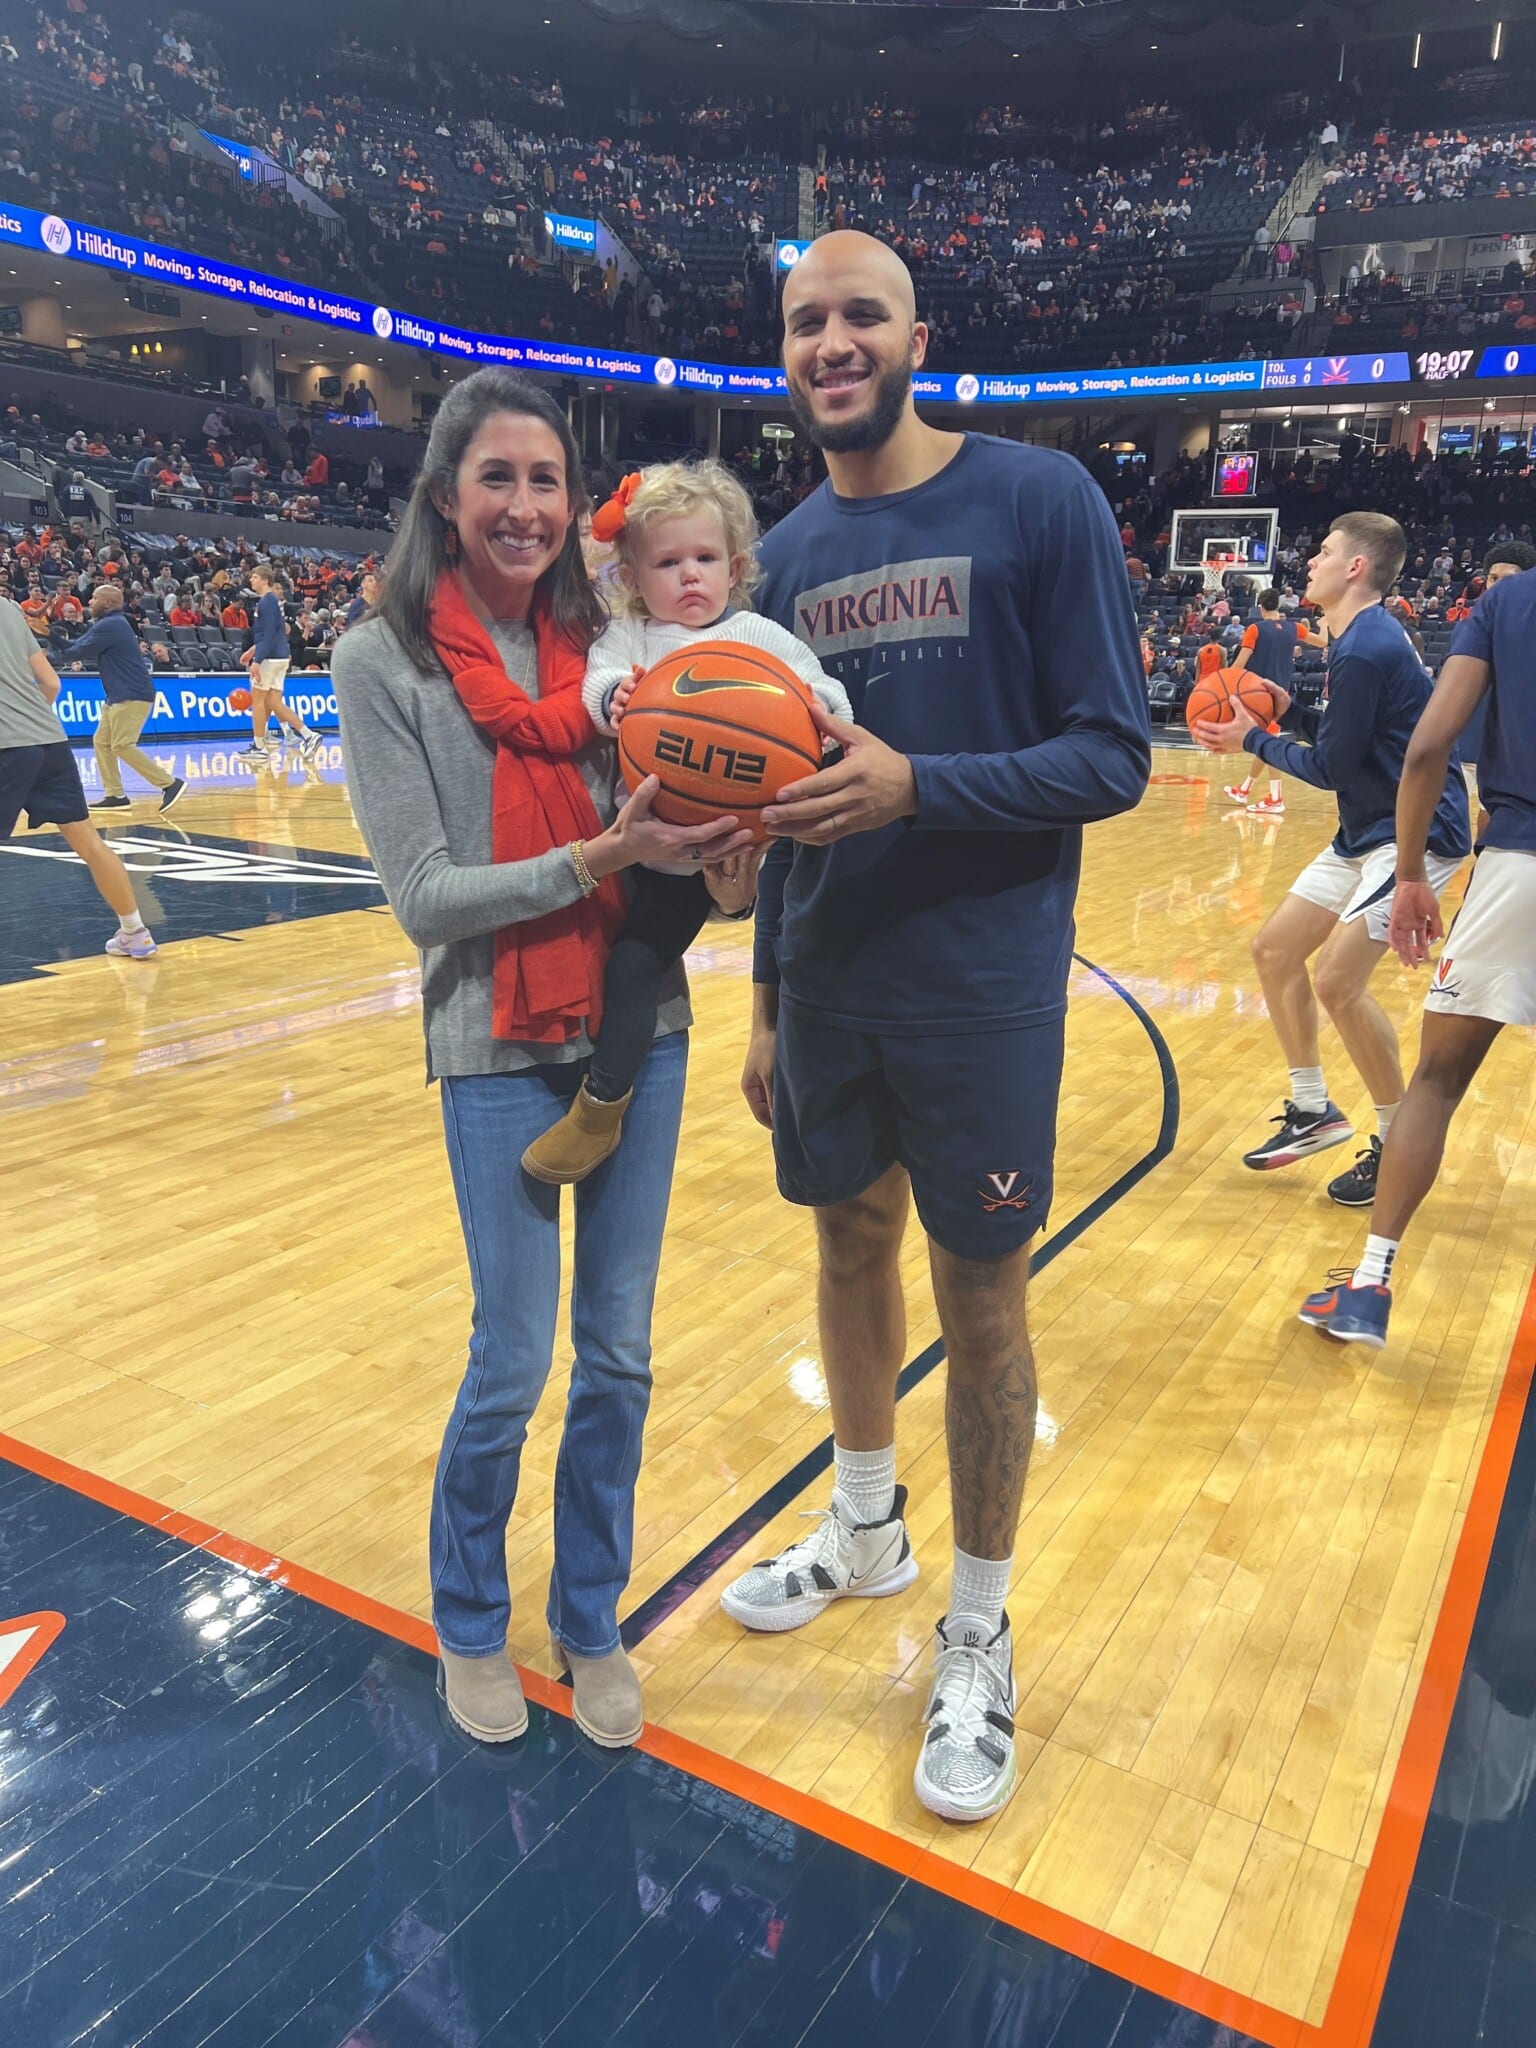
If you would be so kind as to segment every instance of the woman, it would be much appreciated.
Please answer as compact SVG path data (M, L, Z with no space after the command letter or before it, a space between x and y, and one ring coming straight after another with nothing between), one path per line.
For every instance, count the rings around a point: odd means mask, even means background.
M353 803L398 919L422 950L428 1078L441 1080L442 1117L475 1298L469 1360L437 1464L430 1536L432 1595L447 1706L460 1727L483 1741L510 1741L528 1726L521 1685L505 1651L510 1608L504 1546L526 1428L550 1370L560 1283L559 1193L520 1172L521 1153L568 1110L587 1067L608 945L626 907L621 869L659 859L723 863L710 882L721 907L739 915L751 904L755 867L733 822L679 829L652 817L653 780L614 819L614 758L580 707L585 651L606 620L581 558L579 458L564 415L543 390L504 370L483 370L455 387L441 407L385 572L378 609L339 641L332 670ZM555 1481L553 1567L547 1613L554 1650L572 1673L577 1724L608 1747L632 1743L643 1724L638 1680L619 1641L616 1606L629 1576L635 1483L650 1386L649 1324L683 1093L689 1017L684 977L667 980L656 1035L628 1111L644 1132L576 1190L572 1328L575 1358Z

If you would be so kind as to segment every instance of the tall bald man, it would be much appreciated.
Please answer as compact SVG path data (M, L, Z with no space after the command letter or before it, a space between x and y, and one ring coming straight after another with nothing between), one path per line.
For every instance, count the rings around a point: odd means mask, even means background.
M1105 499L1069 456L925 424L913 409L912 378L928 347L907 271L892 251L861 233L822 237L785 280L783 361L796 418L826 455L829 480L764 539L759 604L845 682L860 723L819 722L844 748L836 764L782 791L764 818L779 841L765 864L758 916L753 1031L742 1085L756 1117L773 1129L780 1191L816 1214L822 1351L834 1422L836 1486L812 1535L729 1585L722 1603L746 1627L781 1632L808 1622L835 1599L894 1594L916 1578L895 1462L895 1388L907 1341L897 1258L911 1200L923 1225L949 1366L946 1411L955 1551L915 1783L925 1805L952 1821L995 1814L1016 1786L1011 1639L1005 1606L1038 1401L1025 1304L1030 1242L1048 1214L1082 825L1134 807L1150 773L1147 703L1122 547Z

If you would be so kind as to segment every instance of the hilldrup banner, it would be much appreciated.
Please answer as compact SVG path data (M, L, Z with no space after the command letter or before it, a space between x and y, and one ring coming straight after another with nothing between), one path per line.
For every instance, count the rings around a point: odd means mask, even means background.
M544 216L546 228L554 245L558 248L596 257L597 248L597 227L594 219L546 212Z
M496 363L521 369L728 397L784 398L786 385L778 366L723 365L594 346L492 335L450 326L334 292L20 206L0 207L0 244L42 250L59 260L80 261L383 340L390 340L472 364ZM1409 382L1410 366L1406 351L1309 358L1018 373L920 372L913 378L916 397L935 402L988 405L1016 405L1074 399L1123 399L1276 391L1299 392ZM1489 350L1479 371L1484 377L1521 374L1520 360L1532 350Z
M247 673L231 672L156 674L154 707L142 731L146 740L202 735L251 734L250 708L238 712L230 707L227 696L232 689L249 687ZM104 694L98 675L65 673L55 707L67 735L74 740L92 740L101 716ZM291 671L284 685L284 702L314 727L330 730L338 726L337 704L328 671Z

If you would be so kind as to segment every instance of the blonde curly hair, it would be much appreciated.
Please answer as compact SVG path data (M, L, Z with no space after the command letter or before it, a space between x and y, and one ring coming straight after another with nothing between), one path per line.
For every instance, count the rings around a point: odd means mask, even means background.
M629 573L611 588L616 611L636 619L649 616L636 579L639 545L645 533L659 522L704 512L715 513L721 522L728 559L741 558L741 567L730 588L729 603L736 608L751 608L751 592L761 577L755 552L759 529L750 497L737 477L721 462L713 458L653 465L640 471L640 480L628 500L623 526L613 543L615 562Z

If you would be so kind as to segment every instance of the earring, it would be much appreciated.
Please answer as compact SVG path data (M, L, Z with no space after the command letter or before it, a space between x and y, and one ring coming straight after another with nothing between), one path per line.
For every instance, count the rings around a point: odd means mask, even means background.
M448 522L445 540L445 547L447 555L451 559L457 556L459 549L459 533L455 524Z

